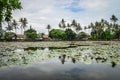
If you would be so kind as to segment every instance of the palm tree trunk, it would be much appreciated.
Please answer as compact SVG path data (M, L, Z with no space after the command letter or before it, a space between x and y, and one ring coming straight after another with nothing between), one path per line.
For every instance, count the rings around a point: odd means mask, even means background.
M24 29L23 33L24 35L25 29L24 27L23 31Z
M48 30L48 37L49 35L49 28Z
M2 30L2 22L0 20L0 30Z
M21 28L21 35L22 33L22 26Z
M0 20L0 41L2 36L3 35L2 32L2 22Z
M15 29L15 33L17 34L17 29Z

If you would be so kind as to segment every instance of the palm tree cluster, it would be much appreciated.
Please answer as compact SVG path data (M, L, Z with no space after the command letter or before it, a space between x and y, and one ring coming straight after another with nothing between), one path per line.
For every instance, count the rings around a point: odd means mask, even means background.
M59 24L59 27L65 29L67 28L68 29L74 28L76 32L80 32L78 31L82 30L82 28L79 22L78 24L77 22L74 18L71 23L66 23L66 22L63 18Z
M91 22L88 26L84 26L84 31L87 32L85 30L89 29L91 32L91 34L90 35L92 40L109 40L116 39L120 39L120 26L118 23L117 25L118 18L114 15L112 15L110 19L111 22L106 21L108 20L101 19L101 21L97 21L94 23ZM76 31L76 34L80 34L80 32L82 29L81 24L80 26L80 22L79 24L74 18L71 23L67 23L67 20L66 22L63 18L58 25L61 29L65 31L66 30L71 29L72 31ZM49 24L47 27L48 31L49 34L51 27Z
M87 29L91 29L91 35L92 39L97 40L102 40L100 39L104 40L102 39L107 40L109 40L118 38L119 40L120 36L120 25L116 23L118 20L118 19L115 15L111 15L113 16L109 19L113 22L111 23L106 20L102 19L101 20L100 22L96 21L95 23L90 23L92 24L88 25L89 26L85 28Z
M21 27L21 34L22 34L24 29L24 32L27 26L28 22L26 18L20 18L19 21L16 21L14 18L13 20L8 22L8 26L6 27L6 31L7 29L10 33L12 30L15 30L16 35L17 33L17 29L20 29Z
M91 22L88 26L84 26L84 30L88 29L91 30L91 35L90 35L92 40L107 40L116 39L120 39L120 26L118 23L117 25L118 18L114 15L112 15L110 19L112 21L110 22L106 21L108 20L101 19L101 21L97 21L94 23ZM74 19L70 22L72 23L69 23L63 19L62 19L58 25L65 33L68 33L78 34L76 35L81 34L80 32L82 29L81 25ZM28 22L26 18L20 18L19 21L14 20L10 21L12 20L8 21L10 20L7 21L8 26L6 28L10 33L13 29L17 35L17 30L20 29L21 29L21 34L22 34L24 30L24 33L27 26ZM48 28L48 35L49 35L51 31L50 32L51 28L51 26L49 23L46 28L47 30ZM69 38L69 35L72 36L69 34L68 35Z

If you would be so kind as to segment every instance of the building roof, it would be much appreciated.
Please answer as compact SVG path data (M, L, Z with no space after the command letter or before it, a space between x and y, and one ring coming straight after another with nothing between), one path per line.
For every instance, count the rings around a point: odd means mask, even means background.
M47 35L43 35L44 40L45 39L48 39L50 37Z
M17 34L17 38L25 38L25 35L21 34Z

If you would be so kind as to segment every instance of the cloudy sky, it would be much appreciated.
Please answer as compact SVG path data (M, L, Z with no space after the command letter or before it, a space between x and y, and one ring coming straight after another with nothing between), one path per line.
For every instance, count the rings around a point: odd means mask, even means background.
M119 6L120 4L120 0L19 0L22 2L23 8L22 10L16 10L13 14L13 15L16 20L19 20L19 18L23 17L27 18L29 23L28 26L31 25L37 30L37 32L41 33L42 32L47 33L46 27L49 23L52 27L53 28L58 28L58 23L62 20L60 19L64 18L66 22L70 22L74 19L81 24L82 27L86 26L92 22L99 21L103 18L107 20L109 20L109 19L113 13L119 20L120 18L120 10Z

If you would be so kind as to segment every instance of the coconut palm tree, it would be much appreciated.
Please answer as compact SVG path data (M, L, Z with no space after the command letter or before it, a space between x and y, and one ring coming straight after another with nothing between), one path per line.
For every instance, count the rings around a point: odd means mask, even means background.
M118 31L116 21L117 23L118 19L115 15L112 15L110 19L113 23L111 26L112 27L112 31L115 35L116 31Z
M87 26L84 26L84 30L88 29L87 28Z
M52 27L48 24L46 28L48 29L48 36L49 34L51 28Z
M73 19L71 25L74 29L75 28L77 27L77 21Z
M63 18L59 24L59 27L65 29L66 27L65 21L66 22Z
M114 15L112 15L110 19L113 23L115 26L115 24L118 20L118 18Z
M76 32L80 32L78 31L82 30L82 28L80 24L81 23L78 23L76 28Z
M24 32L26 27L27 27L28 22L26 18L20 18L19 22L21 23L21 27L20 25L21 29L21 34L24 29Z
M67 24L67 27L70 28L71 28L71 26L68 22Z
M11 22L6 22L8 23L8 27L7 25L6 30L8 30L10 33L13 29L13 27Z
M71 28L72 26L76 31L76 33L81 26L80 25L80 23L79 25L75 19L73 19L71 24Z
M18 24L16 20L14 19L12 23L13 28L15 29L15 33L17 34Z

